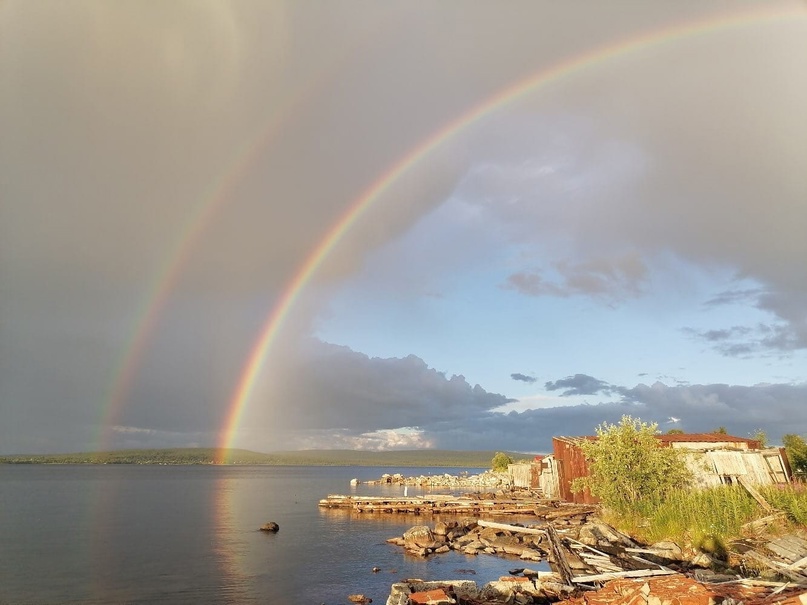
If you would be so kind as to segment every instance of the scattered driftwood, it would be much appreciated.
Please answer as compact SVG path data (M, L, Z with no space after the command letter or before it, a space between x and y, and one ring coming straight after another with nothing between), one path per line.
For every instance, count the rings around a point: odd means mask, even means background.
M568 585L573 583L573 574L565 555L563 546L555 529L552 525L548 525L546 535L548 539L550 548L550 560L555 566L556 570L559 574L564 584Z
M786 518L786 513L779 511L770 515L748 522L742 526L742 531L746 534L757 534L763 532L770 526Z
M786 564L781 563L752 550L747 552L745 556L750 558L757 562L762 564L769 568L801 585L807 585L807 576L802 575L790 570Z
M770 541L766 544L766 548L788 562L788 566L792 568L800 567L807 563L807 541L795 535L786 535Z
M641 569L639 570L633 570L595 574L583 576L577 576L571 579L572 583L591 582L598 582L621 578L635 578L655 576L670 575L678 573L670 569Z
M481 527L487 527L520 533L542 535L546 534L546 529L531 528L501 523L480 520L476 523Z

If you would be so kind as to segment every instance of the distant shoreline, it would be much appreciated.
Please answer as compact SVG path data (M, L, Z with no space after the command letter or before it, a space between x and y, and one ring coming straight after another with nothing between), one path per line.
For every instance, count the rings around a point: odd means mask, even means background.
M328 450L307 450L264 453L235 449L221 451L214 448L176 448L174 449L128 450L58 454L24 454L0 456L0 464L26 464L71 465L78 464L101 465L117 464L134 465L184 465L237 466L260 465L270 466L411 467L490 468L495 451L413 450L384 451ZM515 460L533 459L533 454L512 452L504 452ZM227 461L223 464L218 464L213 461L223 459Z

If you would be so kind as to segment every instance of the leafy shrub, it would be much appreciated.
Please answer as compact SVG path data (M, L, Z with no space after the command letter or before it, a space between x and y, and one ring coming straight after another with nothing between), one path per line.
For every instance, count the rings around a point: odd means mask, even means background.
M687 485L691 479L691 473L688 469L681 451L663 446L655 436L658 432L657 424L643 422L626 414L617 425L604 423L596 428L597 439L581 443L581 449L589 464L589 477L574 480L571 487L575 492L589 489L594 496L598 497L604 506L619 512L634 509L641 500L664 496L673 490Z

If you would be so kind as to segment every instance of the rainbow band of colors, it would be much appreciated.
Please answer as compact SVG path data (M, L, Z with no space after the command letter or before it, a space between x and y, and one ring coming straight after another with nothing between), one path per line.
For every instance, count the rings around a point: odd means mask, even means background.
M243 414L252 396L255 385L272 345L285 319L302 291L332 250L336 247L348 231L399 178L428 157L431 152L459 133L497 110L542 87L619 57L655 46L722 31L770 22L807 20L807 8L772 9L764 7L733 14L714 17L655 30L575 56L529 77L487 99L437 131L394 164L355 200L337 222L330 228L317 246L306 259L270 313L252 350L228 408L227 421L219 446L220 453L232 446ZM221 454L219 462L226 462Z

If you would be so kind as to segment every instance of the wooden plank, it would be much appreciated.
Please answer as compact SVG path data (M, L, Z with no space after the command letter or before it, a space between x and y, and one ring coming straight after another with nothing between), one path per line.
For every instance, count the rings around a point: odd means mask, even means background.
M742 476L738 476L738 481L760 505L763 509L769 513L773 513L775 510L761 495L751 484L749 481Z
M807 541L806 541L799 537L791 534L792 535L785 535L775 541L787 547L802 556L807 556Z
M656 570L633 570L617 572L579 576L572 578L572 582L576 583L583 582L598 582L621 578L635 578L656 576L677 574L678 572L672 570L658 569Z
M546 534L546 530L543 529L529 528L513 525L482 520L480 520L476 523L481 527L486 527L519 533L538 535L542 535Z
M568 585L572 583L573 574L563 551L563 547L559 537L555 529L552 525L548 525L546 533L550 546L550 554L552 557L552 561L555 565L557 571L561 577L563 583Z
M755 551L752 550L745 553L745 555L761 563L796 582L800 584L807 584L807 577L789 570L786 565L777 562Z

